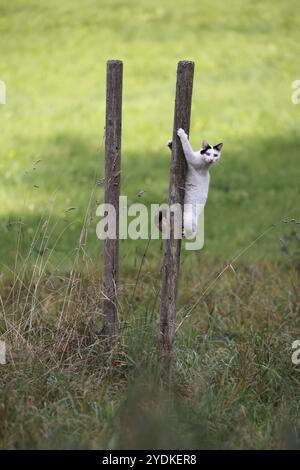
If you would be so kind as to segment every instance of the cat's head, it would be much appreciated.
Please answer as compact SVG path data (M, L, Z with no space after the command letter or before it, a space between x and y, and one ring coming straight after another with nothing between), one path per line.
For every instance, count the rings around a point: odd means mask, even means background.
M205 140L202 142L202 146L200 150L200 154L201 154L205 162L209 166L219 161L221 157L221 150L223 146L223 142L216 145L212 146Z

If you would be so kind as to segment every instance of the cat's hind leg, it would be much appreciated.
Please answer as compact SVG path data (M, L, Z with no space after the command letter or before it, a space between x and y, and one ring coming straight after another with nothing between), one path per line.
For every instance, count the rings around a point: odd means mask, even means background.
M186 238L192 238L195 236L197 227L196 228L194 209L192 205L190 204L186 204L184 205L183 226L183 236Z

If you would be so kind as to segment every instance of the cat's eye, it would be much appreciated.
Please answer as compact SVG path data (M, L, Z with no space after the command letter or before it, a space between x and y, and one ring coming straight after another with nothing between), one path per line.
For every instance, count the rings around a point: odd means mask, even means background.
M216 157L219 155L216 153L213 155Z

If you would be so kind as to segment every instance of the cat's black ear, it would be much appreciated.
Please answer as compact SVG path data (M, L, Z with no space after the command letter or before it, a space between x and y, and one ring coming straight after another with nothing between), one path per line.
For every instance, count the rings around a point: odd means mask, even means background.
M220 144L214 145L216 146L212 147L218 151L220 151L222 149L223 145L223 143L218 143Z

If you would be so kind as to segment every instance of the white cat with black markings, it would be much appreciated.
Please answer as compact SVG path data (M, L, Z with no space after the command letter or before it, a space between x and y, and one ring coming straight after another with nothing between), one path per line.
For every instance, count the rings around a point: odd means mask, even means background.
M193 150L186 134L184 130L180 128L177 133L181 141L187 164L187 168L185 186L183 231L183 235L188 238L192 238L196 235L199 216L204 208L207 200L209 188L210 178L209 170L212 165L220 161L221 156L222 142L212 147L205 139L202 143L201 149L197 151ZM167 144L171 149L172 143L171 141Z

